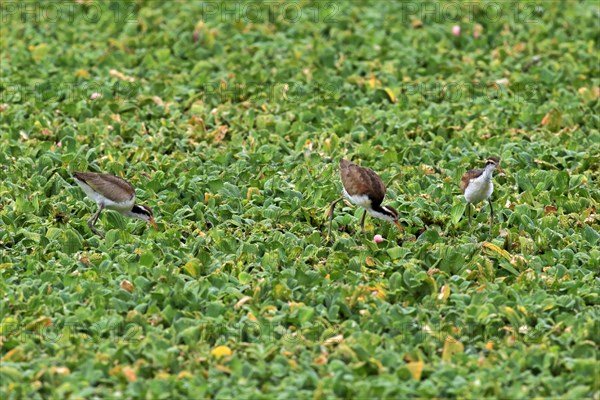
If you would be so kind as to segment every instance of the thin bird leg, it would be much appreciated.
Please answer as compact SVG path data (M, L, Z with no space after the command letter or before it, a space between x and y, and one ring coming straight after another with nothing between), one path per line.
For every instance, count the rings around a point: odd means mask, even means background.
M102 238L104 238L104 234L95 228L95 225L98 219L101 212L104 208L104 204L100 204L98 209L96 213L92 215L92 216L88 221L87 223L90 229L96 234Z
M489 205L490 205L491 214L490 231L490 235L492 232L494 221L494 214L493 205L491 200L491 196L490 198L488 198Z
M362 235L363 234L366 238L366 234L364 226L366 216L367 212L365 208L360 223Z
M469 203L467 203L467 211L468 217L469 227L471 227L471 204Z
M331 229L333 217L334 210L335 206L339 201L343 200L344 197L343 196L334 201L330 204L330 208L328 214L329 223L328 234L328 238L331 234Z

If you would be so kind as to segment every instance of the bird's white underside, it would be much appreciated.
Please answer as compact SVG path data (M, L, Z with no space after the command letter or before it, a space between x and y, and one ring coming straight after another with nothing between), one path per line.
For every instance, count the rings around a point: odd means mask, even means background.
M470 203L475 204L485 200L489 198L493 191L493 185L492 181L483 174L476 179L471 179L465 191L464 195L466 200Z
M77 179L75 179L76 182L88 196L91 199L99 206L103 204L105 208L117 211L121 213L126 213L131 210L136 200L134 195L130 200L123 202L115 202L105 197L99 193L93 190L90 186L83 182Z
M364 208L368 210L371 208L371 201L367 195L349 195L344 188L343 193L343 194L348 200L354 204Z
M343 194L350 202L356 205L366 209L369 214L377 218L392 222L395 220L388 215L386 215L372 209L372 203L367 195L356 195L352 196L347 193L344 188Z

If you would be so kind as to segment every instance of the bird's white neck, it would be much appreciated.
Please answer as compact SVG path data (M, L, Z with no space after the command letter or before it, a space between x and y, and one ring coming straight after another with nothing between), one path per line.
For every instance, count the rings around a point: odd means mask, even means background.
M495 165L490 165L486 166L482 175L483 179L487 181L491 181L493 174L493 173L495 169Z

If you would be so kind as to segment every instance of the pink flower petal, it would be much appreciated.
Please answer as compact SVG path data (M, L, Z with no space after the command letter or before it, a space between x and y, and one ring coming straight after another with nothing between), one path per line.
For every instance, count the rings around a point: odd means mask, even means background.
M381 235L377 234L373 237L373 242L378 243L380 243L384 241L384 239Z

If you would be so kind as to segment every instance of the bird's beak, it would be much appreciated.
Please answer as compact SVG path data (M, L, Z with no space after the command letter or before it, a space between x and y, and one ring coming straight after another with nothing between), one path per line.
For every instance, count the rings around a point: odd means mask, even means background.
M153 227L155 229L158 231L158 227L154 219L150 219L149 222Z
M402 231L403 231L403 229L399 222L398 221L394 221L394 223L399 230Z

